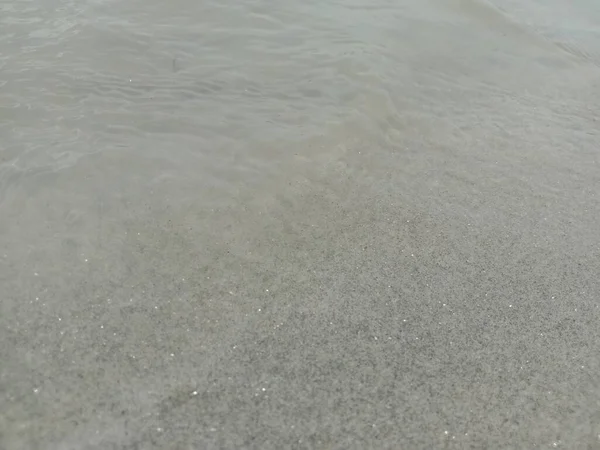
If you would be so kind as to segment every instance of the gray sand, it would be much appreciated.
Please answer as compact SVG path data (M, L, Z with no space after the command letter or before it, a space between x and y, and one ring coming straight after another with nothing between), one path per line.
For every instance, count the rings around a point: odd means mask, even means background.
M540 23L523 24L477 1L427 2L357 10L347 1L331 7L288 5L275 12L259 5L189 8L177 13L157 2L120 6L67 4L66 12L7 9L0 21L0 61L6 82L0 90L0 449L446 449L600 448L600 60L582 31L564 45ZM41 25L16 18L47 17ZM580 30L592 14L578 13ZM551 17L549 6L531 17Z

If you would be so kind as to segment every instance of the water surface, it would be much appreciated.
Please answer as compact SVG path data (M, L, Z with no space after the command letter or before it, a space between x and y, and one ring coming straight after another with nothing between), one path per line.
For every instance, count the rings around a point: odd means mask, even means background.
M212 1L8 0L0 5L0 441L6 449L207 448L596 448L600 443L600 341L599 118L600 90L600 6L590 1L434 0L417 1L345 0L322 2Z

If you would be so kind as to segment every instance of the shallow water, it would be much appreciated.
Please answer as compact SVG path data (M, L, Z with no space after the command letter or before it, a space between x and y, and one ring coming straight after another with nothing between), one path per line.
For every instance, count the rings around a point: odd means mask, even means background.
M599 382L600 214L600 7L595 1L471 0L288 2L88 1L8 1L0 5L0 296L0 441L2 448L362 448L594 448L600 444Z

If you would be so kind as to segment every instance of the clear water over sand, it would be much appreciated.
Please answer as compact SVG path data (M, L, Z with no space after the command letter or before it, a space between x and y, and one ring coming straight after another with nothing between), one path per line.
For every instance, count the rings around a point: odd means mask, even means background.
M8 1L0 5L0 445L7 449L199 449L596 448L600 448L600 8L596 1L468 0L291 2L241 1Z

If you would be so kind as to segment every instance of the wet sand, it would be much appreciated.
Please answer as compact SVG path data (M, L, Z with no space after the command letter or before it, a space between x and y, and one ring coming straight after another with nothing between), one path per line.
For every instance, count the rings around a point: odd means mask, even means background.
M600 70L589 29L560 42L545 26L516 20L521 13L474 1L428 2L408 7L382 2L367 9L354 1L321 8L310 4L270 11L264 4L209 6L167 16L166 7L155 3L145 14L101 2L94 9L68 4L69 20L47 19L43 47L21 19L43 12L7 10L0 47L6 83L0 87L0 333L0 447L8 449L261 449L600 448L600 114ZM17 36L34 51L17 54ZM594 15L577 14L579 31ZM549 6L534 17L551 17ZM212 30L206 36L195 20Z

